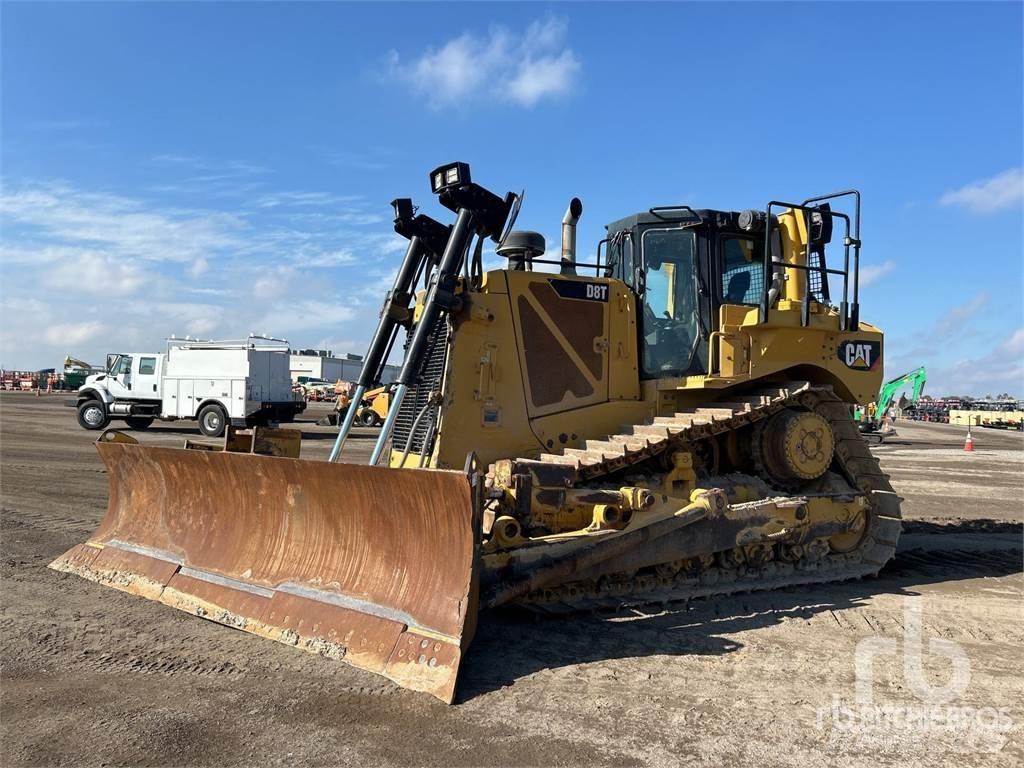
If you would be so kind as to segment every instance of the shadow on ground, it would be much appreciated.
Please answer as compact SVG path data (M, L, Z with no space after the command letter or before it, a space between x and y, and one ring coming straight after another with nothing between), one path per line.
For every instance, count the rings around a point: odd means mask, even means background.
M538 671L618 658L657 655L724 655L743 647L728 635L778 624L789 618L807 618L826 611L837 612L862 606L873 596L884 594L914 596L916 588L929 584L1021 573L1024 554L1020 548L987 549L933 551L919 548L898 553L877 577L841 583L795 587L637 609L574 615L539 615L518 607L483 612L472 651L462 666L459 688L460 701L503 687ZM962 524L941 525L942 533L985 533L1021 524L987 521L989 528L978 525L979 521L966 521Z

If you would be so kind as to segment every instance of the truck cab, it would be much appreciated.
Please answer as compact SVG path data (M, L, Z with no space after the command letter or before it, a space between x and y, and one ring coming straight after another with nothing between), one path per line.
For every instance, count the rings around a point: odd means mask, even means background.
M112 397L130 400L151 400L158 401L162 399L161 384L165 358L163 354L149 353L117 353L108 355L105 377L107 391Z
M112 418L123 418L131 429L144 429L150 426L155 418L161 417L162 403L162 385L166 356L160 353L108 353L104 373L89 375L78 391L77 400L67 402L68 406L77 408L79 425L86 429L95 430L106 428Z

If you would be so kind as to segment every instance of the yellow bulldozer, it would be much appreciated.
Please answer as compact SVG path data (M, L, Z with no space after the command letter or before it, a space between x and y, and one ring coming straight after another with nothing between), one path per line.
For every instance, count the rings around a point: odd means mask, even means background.
M547 613L699 598L874 575L893 556L900 531L900 503L851 419L851 407L871 401L881 384L883 333L859 318L860 194L850 191L740 212L660 206L610 223L591 263L577 260L575 241L583 204L574 198L563 220L558 257L546 258L543 236L513 229L523 196L498 196L471 180L469 166L455 162L430 173L432 191L456 217L450 226L419 213L408 198L394 200L396 232L410 240L351 398L357 403L377 385L394 343L404 344L403 364L369 465L337 463L357 410L349 408L328 462L299 459L295 436L257 428L251 436L232 435L220 451L148 447L112 431L96 442L110 477L109 509L97 531L50 566L388 677L402 686L453 701L458 670L482 609L516 603ZM481 250L490 237L508 268L484 271Z
M381 425L387 416L390 404L390 386L382 386L364 392L354 415L354 422L365 427L376 427ZM347 395L343 396L339 395L336 401L334 410L316 422L321 426L338 426L340 420L344 419L348 411L353 407L352 402Z

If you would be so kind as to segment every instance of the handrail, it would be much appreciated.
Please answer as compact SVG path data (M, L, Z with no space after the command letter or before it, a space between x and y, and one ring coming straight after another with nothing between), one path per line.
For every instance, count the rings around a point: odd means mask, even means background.
M855 189L809 198L801 204L772 200L765 207L767 224L765 228L764 261L765 276L771 274L772 264L771 250L772 218L772 207L783 208L804 212L807 235L805 265L784 263L784 268L801 269L808 272L813 271L824 275L835 274L843 276L843 299L840 305L840 325L842 330L857 330L859 326L859 255L861 242L859 237L860 223L860 193ZM821 266L810 266L811 245L810 230L810 217L812 213L843 220L845 227L843 242L844 250L844 270L828 269L822 256ZM823 210L820 205L808 205L851 195L855 197L855 211L852 220L848 214L839 211ZM759 311L759 322L766 322L769 309L769 281L765 279ZM805 327L809 324L810 304L810 291L807 287L801 300L801 326ZM850 250L853 246L853 291L852 302L848 301L850 294Z

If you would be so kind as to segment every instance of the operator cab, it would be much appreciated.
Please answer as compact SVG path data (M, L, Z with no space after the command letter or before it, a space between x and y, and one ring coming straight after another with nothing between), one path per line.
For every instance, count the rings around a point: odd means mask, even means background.
M764 235L741 228L740 213L683 207L657 208L616 221L607 226L605 273L628 284L637 294L640 321L641 377L647 379L708 373L708 338L719 326L719 307L724 304L758 307L765 290Z

